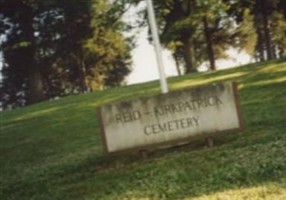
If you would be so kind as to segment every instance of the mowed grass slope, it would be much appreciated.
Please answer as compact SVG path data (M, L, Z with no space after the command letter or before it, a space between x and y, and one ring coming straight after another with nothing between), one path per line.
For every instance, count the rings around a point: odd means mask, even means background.
M169 82L171 90L224 81L238 81L242 109L246 128L241 134L235 133L230 133L214 139L216 145L212 148L206 148L203 140L196 141L182 147L153 151L145 161L136 154L120 156L107 159L102 156L102 147L99 134L99 126L95 111L98 106L114 101L120 101L160 93L158 82L153 82L111 89L105 91L69 97L54 101L46 102L7 112L0 113L0 200L7 200L50 200L65 200L82 199L86 200L109 199L182 199L186 200L193 199L205 200L220 199L286 199L286 60L245 66L222 71L210 72L171 78Z

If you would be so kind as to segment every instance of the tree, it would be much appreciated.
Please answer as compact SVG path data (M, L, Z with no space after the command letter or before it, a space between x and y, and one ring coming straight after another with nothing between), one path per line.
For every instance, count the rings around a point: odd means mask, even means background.
M169 0L165 1L161 0L153 1L162 44L167 48L172 51L178 67L183 63L185 66L185 72L188 73L196 71L198 66L207 61L209 61L211 69L216 69L215 60L226 56L225 52L231 45L231 40L233 33L233 24L231 19L227 15L228 6L223 0L213 0L209 1L197 0L182 1L176 0Z
M285 2L282 0L258 0L254 1L248 0L211 0L207 1L203 0L158 0L153 1L162 44L167 48L172 51L178 70L181 64L185 64L185 72L188 73L196 70L196 67L208 61L211 70L216 68L216 60L222 58L227 58L226 50L234 48L247 53L255 57L259 60L263 60L279 58L285 54L286 39L285 34L286 15Z
M285 48L285 39L286 41L285 32L285 23L286 25L285 17L283 13L283 1L279 0L258 0L254 1L244 0L237 1L232 1L230 12L230 15L235 21L239 27L240 34L236 34L236 41L244 41L240 44L245 44L245 46L249 51L253 45L255 40L255 47L254 52L258 61L261 61L278 58L282 56ZM250 42L245 42L248 40ZM255 33L252 31L255 30Z
M1 85L1 99L2 105L9 104L13 106L18 106L41 101L44 97L47 99L65 95L89 91L108 86L120 85L124 78L130 71L130 50L132 47L132 39L124 37L121 32L126 28L125 24L120 19L126 8L123 5L123 1L112 1L90 0L81 1L73 0L49 0L45 1L35 0L0 0L0 35L5 38L1 42L1 49L3 54L4 66L2 73L3 77Z
M9 51L11 55L14 48L15 52L21 52L25 60L25 62L21 64L24 65L27 71L27 75L28 79L27 83L28 87L27 94L27 103L34 103L40 101L44 99L43 87L42 76L40 71L40 67L38 64L36 56L36 39L34 34L33 19L37 12L34 8L34 3L26 1L15 1L17 0L6 1L2 0L0 3L1 8L1 20L5 21L4 27L8 24L14 24L15 28L11 29L12 33L8 32L7 41L11 37L18 37L12 41L16 42L7 47L7 51ZM4 59L5 57L5 49L4 51ZM17 11L13 9L18 8ZM15 33L17 35L11 35Z
M171 46L174 53L177 57L183 57L185 64L185 69L186 73L190 73L196 71L195 62L194 49L193 42L195 29L194 25L189 19L192 12L194 1L167 1L154 1L154 7L157 17L161 34L161 40L167 48Z
M227 16L228 5L220 0L203 1L201 0L193 0L191 1L170 1L164 12L164 7L161 6L156 12L163 22L159 25L163 30L161 35L163 43L168 47L171 46L176 55L182 53L186 63L192 63L193 67L195 68L208 60L210 64L210 69L216 69L215 60L226 56L225 52L231 45L231 39L233 36L233 24L231 19ZM162 14L160 16L160 10L162 10ZM173 44L178 44L175 48ZM190 72L192 70L186 70L186 72Z
M130 52L133 45L133 38L124 38L122 32L126 29L126 25L122 22L121 18L126 9L124 3L126 2L118 1L114 1L112 5L104 1L95 0L93 1L92 12L93 18L91 21L91 26L93 31L90 38L85 41L85 47L88 63L86 63L87 68L86 71L89 77L89 85L98 85L98 80L96 79L100 73L101 75L101 80L103 85L110 86L119 86L124 79L125 76L131 71L129 67L131 63L131 57ZM91 84L92 79L96 84ZM92 87L89 89L93 90L97 88ZM97 61L93 63L94 60Z

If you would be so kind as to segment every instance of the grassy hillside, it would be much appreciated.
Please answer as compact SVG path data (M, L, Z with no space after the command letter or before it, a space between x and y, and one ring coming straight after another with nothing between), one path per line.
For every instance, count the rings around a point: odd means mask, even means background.
M215 146L207 149L203 141L196 141L186 146L152 152L148 159L143 160L137 155L115 157L110 159L102 158L102 148L99 137L99 129L95 111L96 107L112 101L123 100L159 93L158 82L153 82L112 89L95 93L64 98L60 100L42 103L8 112L0 112L0 200L42 200L66 200L82 199L86 200L109 199L182 199L186 200L195 199L204 200L211 199L286 199L286 69L286 61L277 61L256 65L250 65L228 70L177 77L169 79L169 83L172 90L198 85L224 81L234 80L238 82L244 121L247 129L241 134L231 133L215 139Z

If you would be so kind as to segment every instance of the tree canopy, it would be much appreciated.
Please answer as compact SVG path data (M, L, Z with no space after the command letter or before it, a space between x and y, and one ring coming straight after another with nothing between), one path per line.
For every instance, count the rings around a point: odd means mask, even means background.
M226 51L231 48L235 48L239 51L244 51L255 58L260 61L279 58L285 56L286 38L285 1L281 0L181 0L157 0L153 2L162 44L168 49L172 51L177 64L183 65L185 73L193 72L203 63L208 63L210 69L216 69L216 60L222 58L227 58ZM135 5L138 1L134 0Z
M3 64L1 86L0 84L2 106L16 106L34 103L45 99L49 99L70 94L96 90L111 86L118 86L124 81L124 77L130 72L130 52L133 43L131 38L124 37L122 33L126 27L120 17L126 10L121 1L84 0L80 1L74 0L0 0L0 21L1 49L3 56Z

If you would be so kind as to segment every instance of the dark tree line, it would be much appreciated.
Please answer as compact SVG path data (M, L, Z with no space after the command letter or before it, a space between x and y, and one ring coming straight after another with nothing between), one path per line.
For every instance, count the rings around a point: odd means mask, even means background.
M0 0L0 32L1 38L0 45L4 60L0 85L0 100L2 107L11 106L15 107L71 94L97 90L112 86L119 86L130 71L130 51L133 46L133 38L124 38L122 32L131 28L121 20L122 15L130 5L137 5L143 0ZM209 63L209 69L216 70L216 60L227 57L227 50L233 48L244 51L255 58L257 62L280 58L286 56L286 5L285 0L153 0L162 45L172 51L179 74L195 72L202 63ZM146 11L138 13L144 23L148 24Z
M30 104L44 100L67 95L102 89L103 87L118 86L124 81L124 77L130 72L130 50L132 47L132 39L123 37L122 31L128 27L121 21L121 17L126 8L124 1L80 0L0 0L0 34L2 39L0 45L3 56L3 60L2 79L0 83L0 101L3 108L10 106L15 107Z

